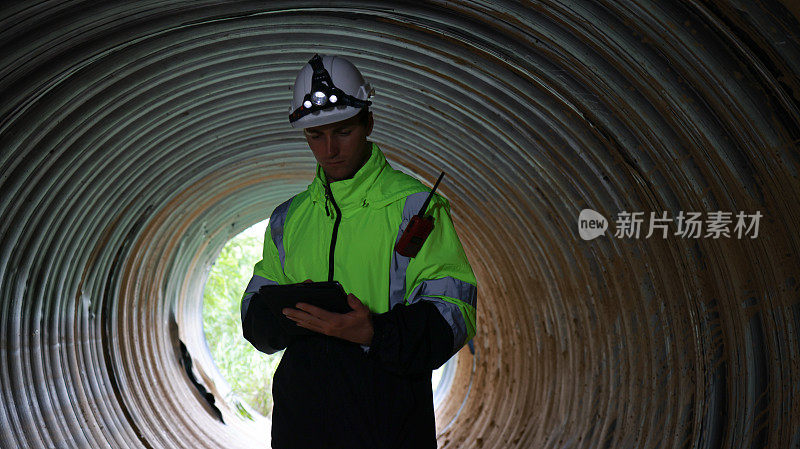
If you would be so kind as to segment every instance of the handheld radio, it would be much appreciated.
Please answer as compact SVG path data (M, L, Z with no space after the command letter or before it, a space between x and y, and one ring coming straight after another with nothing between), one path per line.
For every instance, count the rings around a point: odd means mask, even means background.
M403 256L412 257L416 256L434 227L434 222L433 217L424 215L428 205L434 193L445 173L442 172L434 185L425 201L417 214L413 216L395 247L395 251Z

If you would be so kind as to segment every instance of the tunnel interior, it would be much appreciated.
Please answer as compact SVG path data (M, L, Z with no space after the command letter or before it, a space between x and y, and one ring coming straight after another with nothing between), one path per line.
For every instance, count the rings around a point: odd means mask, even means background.
M287 124L295 72L316 52L347 56L375 87L373 139L394 167L431 184L441 170L448 174L438 191L450 201L455 225L478 280L478 316L474 350L461 349L448 394L436 407L438 444L443 448L768 448L800 448L800 236L800 24L796 7L776 1L664 2L649 1L439 2L200 1L184 2L16 2L0 7L0 446L4 448L249 448L265 444L267 431L237 417L226 402L217 400L224 424L192 384L180 362L179 340L185 342L199 382L218 398L211 359L204 345L199 299L210 267L225 242L311 183L315 162L301 134ZM579 233L579 213L588 208L609 221L605 234L586 240ZM675 218L694 211L704 219L700 236L678 235ZM642 234L618 234L623 216L641 212ZM759 217L758 227L738 228L737 216ZM669 216L669 229L648 234L648 225ZM713 233L713 218L729 221L726 234Z

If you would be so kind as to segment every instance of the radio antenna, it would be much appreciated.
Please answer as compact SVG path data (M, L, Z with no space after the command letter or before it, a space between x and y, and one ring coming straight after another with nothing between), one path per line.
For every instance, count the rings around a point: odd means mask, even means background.
M444 175L444 171L442 171L436 182L430 192L426 199L417 215L421 218L423 218L425 212L433 195Z

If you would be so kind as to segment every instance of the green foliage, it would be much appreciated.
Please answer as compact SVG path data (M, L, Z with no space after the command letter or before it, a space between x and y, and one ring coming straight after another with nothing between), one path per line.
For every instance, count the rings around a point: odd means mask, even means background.
M261 258L262 238L247 231L240 234L226 244L212 268L204 290L203 307L203 324L207 342L213 358L220 372L231 386L233 397L225 398L228 402L234 403L241 416L249 418L249 413L240 405L239 400L243 401L264 416L270 416L272 405L272 377L283 353L268 355L258 352L243 338L240 317L240 303L243 292L252 274L253 266Z

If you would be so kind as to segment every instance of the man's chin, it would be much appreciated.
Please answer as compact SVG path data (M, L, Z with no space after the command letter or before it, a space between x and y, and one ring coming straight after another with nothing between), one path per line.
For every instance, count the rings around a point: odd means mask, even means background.
M325 170L326 178L332 182L334 182L353 178L354 173L349 173L344 170Z

